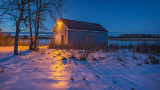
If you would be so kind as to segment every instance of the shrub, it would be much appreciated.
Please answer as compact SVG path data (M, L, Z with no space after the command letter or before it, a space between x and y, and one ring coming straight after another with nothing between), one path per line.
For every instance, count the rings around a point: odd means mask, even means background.
M148 60L146 58L144 62L145 64L149 64Z
M68 58L72 59L76 59L77 58L73 55L72 55Z
M132 58L137 60L136 56L133 56Z
M117 57L118 62L119 61L124 61L119 57Z
M73 75L70 80L74 80Z
M51 40L48 44L50 49L54 48L55 49L69 49L69 45L60 45L53 42L55 41Z
M109 44L108 48L111 49L118 50L119 49L119 45L115 44Z
M92 60L98 60L94 57L92 57Z
M66 57L62 57L62 60L66 60L67 58Z
M80 50L82 51L78 51L79 59L80 60L87 60L88 56L89 56L90 52L89 50Z
M153 59L153 56L152 55L148 55L148 59Z
M159 62L159 60L154 57L151 59L150 59L152 64L158 64Z
M137 59L135 55L135 52L133 50L132 57L133 59Z
M138 64L140 63L136 64L137 66L141 66L143 64Z
M145 53L151 54L160 55L160 44L159 44L155 42L151 43L144 43L146 42L136 45L134 49L136 52Z
M14 46L14 41L15 41L14 37L10 34L6 34L6 35L1 32L0 33L0 46ZM29 42L27 42L27 39L19 39L18 45L21 46L25 46L29 45Z
M148 55L148 59L150 59L150 62L153 64L158 64L159 62L159 60L154 57L156 56ZM145 61L147 64L146 60Z

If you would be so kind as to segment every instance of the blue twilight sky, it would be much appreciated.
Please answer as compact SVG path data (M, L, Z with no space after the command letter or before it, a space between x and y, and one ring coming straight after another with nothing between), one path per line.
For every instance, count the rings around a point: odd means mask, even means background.
M98 23L100 24L110 32L116 32L135 33L149 32L154 33L160 33L160 0L65 0L65 2L63 18L74 20L83 21L89 22ZM1 25L1 28L5 31L15 31L14 25L10 23L6 23L5 25ZM46 23L50 31L54 25L55 24L47 22L49 23Z
M135 32L133 33L140 32L145 32L160 33L160 0L66 0L65 11L66 11L63 16L64 18L76 20L91 22L99 23L100 24L111 32L128 32L126 33Z

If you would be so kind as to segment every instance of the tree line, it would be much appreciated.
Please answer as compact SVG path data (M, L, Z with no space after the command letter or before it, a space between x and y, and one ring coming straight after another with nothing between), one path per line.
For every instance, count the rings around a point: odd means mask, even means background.
M131 34L122 34L118 36L109 36L109 38L160 38L160 34L142 34L135 33Z

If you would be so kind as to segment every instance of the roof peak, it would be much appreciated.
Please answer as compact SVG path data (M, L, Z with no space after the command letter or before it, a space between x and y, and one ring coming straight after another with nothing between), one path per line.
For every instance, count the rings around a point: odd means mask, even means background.
M97 31L101 31L108 32L105 28L100 25L101 24L88 22L73 20L67 19L59 18L63 23L64 24L65 24L68 29L72 29L85 30Z
M84 21L74 20L69 19L59 18L61 20L67 20L80 22L89 23L101 25L98 23L96 23Z

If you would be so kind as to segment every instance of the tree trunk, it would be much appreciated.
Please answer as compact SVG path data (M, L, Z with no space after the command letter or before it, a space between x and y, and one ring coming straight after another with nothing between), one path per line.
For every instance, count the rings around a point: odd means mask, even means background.
M34 46L34 50L38 51L38 32L35 32L35 37Z
M15 38L14 51L14 55L19 55L18 50L18 42L20 29L19 28L19 23L21 22L17 21L16 24L16 34Z
M31 2L28 2L28 6L29 14L29 18L30 30L30 37L31 39L29 49L31 49L32 51L33 47L33 43L32 32L31 19L30 11L30 7L29 3Z
M38 1L40 2L37 1L37 7L38 13L36 13L36 17L35 30L35 37L34 46L34 50L36 50L37 52L38 48L37 45L38 47L38 36L39 26L40 16L41 8L41 4L42 0Z
M16 34L15 38L14 51L14 55L19 55L18 50L18 44L19 40L18 42L19 38L20 26L19 28L20 24L20 20L21 21L23 17L24 7L25 4L23 3L21 11L19 17L17 22L16 20ZM25 1L26 1L27 0L25 0Z

